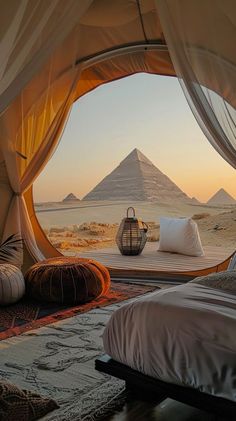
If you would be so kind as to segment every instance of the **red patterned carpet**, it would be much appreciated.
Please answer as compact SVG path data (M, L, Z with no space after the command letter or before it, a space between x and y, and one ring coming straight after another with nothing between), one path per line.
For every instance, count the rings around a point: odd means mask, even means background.
M92 309L105 306L144 294L152 291L156 289L155 287L112 282L110 291L106 296L102 296L86 304L74 306L65 306L49 303L41 303L25 299L13 305L5 307L1 307L0 312L0 340L15 336L32 329L38 328L63 319L71 317L80 313L87 312Z

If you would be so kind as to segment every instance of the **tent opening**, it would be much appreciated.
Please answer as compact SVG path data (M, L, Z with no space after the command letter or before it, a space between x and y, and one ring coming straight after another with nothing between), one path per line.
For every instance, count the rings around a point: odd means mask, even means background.
M203 247L218 247L220 252L223 246L229 255L233 250L234 244L232 212L236 212L233 204L234 186L234 170L220 157L206 140L191 112L176 78L139 73L104 85L83 96L74 104L58 148L47 166L34 185L34 201L37 218L51 244L60 253L68 255L80 255L87 252L108 251L116 248L115 239L119 225L129 206L135 207L137 218L142 218L148 225L148 246L157 248L160 234L160 217L192 217L198 226Z

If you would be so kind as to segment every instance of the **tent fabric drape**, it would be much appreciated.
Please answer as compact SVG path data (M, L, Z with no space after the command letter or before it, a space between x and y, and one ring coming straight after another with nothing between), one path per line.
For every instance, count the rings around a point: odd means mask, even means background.
M1 148L13 194L9 206L2 237L3 240L13 233L21 236L27 248L35 260L42 260L44 256L38 248L28 214L23 194L31 185L48 161L58 142L69 112L74 100L75 89L80 73L80 66L76 63L80 45L75 29L68 36L70 43L70 49L64 60L62 48L56 49L41 69L26 85L0 116L0 140ZM19 250L14 263L20 266L23 262L23 251Z
M123 55L107 59L97 63L83 70L78 84L76 90L76 99L80 98L81 96L103 84L116 80L120 78L135 74L135 73L144 72L152 74L156 74L157 71L159 75L175 76L175 72L170 59L168 51L142 51L134 52L131 54L123 54Z
M236 29L236 1L204 0L195 1L189 0L156 0L159 16L174 68L192 111L204 133L212 145L229 164L236 168L236 58L235 51Z
M3 232L1 236L3 240L12 234L19 234L23 239L25 245L34 259L40 260L44 257L37 245L28 213L24 197L24 193L32 184L50 158L58 142L65 123L74 100L75 89L81 69L77 64L81 44L78 34L78 24L81 18L91 4L93 0L69 0L65 3L61 0L37 0L33 2L29 0L11 0L1 4L1 29L0 33L1 47L0 88L0 144L7 174L12 191L12 197L8 195L9 207L6 202ZM23 261L23 251L20 249L13 262L20 266Z
M0 214L0 221L3 221L0 225L0 243L2 238L6 219L7 217L8 210L8 206L12 198L13 193L10 185L9 178L7 174L6 165L2 155L1 157L0 155L0 195L1 199Z
M80 68L74 66L70 72L55 83L49 86L46 92L28 112L25 116L25 113L19 122L18 131L15 130L15 126L10 124L8 113L4 114L5 119L1 118L3 135L2 144L2 149L7 168L7 170L14 195L10 205L4 231L3 240L13 233L19 233L22 237L26 246L36 260L42 260L44 257L37 246L25 204L23 193L30 187L35 179L49 160L57 144L72 105L74 101L75 88L80 72ZM24 111L24 90L21 95L21 101L16 101L14 112L17 112L17 106L20 102ZM18 256L18 260L22 263L22 256ZM28 156L24 155L27 150ZM9 112L13 110L12 106Z
M1 52L0 75L0 114L14 99L39 70L44 63L53 53L56 48L68 35L75 26L91 4L92 0L29 0L0 0L1 16L0 45Z

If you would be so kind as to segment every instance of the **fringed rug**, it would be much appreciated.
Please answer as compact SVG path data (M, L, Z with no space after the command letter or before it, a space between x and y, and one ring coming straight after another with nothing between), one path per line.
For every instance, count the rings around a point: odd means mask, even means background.
M15 336L32 329L47 325L56 321L75 316L76 314L87 312L94 308L106 306L118 302L123 301L152 291L159 287L141 286L132 284L112 282L110 291L106 296L102 296L86 304L74 306L66 306L50 303L41 303L25 299L13 305L0 308L0 340Z

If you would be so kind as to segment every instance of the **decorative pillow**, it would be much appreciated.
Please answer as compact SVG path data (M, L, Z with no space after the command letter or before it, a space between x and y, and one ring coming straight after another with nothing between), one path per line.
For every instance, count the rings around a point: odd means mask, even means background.
M0 306L12 304L20 300L23 296L25 292L25 283L23 275L19 268L11 264L5 263L0 265Z
M0 381L0 421L31 421L36 420L42 417L49 412L59 407L54 400L41 396L36 393L26 390L21 390L16 386L12 384L5 381Z
M227 270L236 270L236 251L235 253L231 259Z
M173 252L192 256L203 256L204 254L198 230L197 224L190 218L174 218L160 217L160 232L159 251Z
M59 256L42 261L35 264L25 273L26 288L28 296L37 300L73 305L84 303L88 302L98 297L107 293L110 287L110 275L105 266L95 260L76 257Z
M217 272L219 273L214 273L204 276L195 278L195 279L189 282L194 283L195 283L210 287L212 288L224 290L225 292L229 292L236 295L236 270L230 270L232 271L226 270L228 271Z

